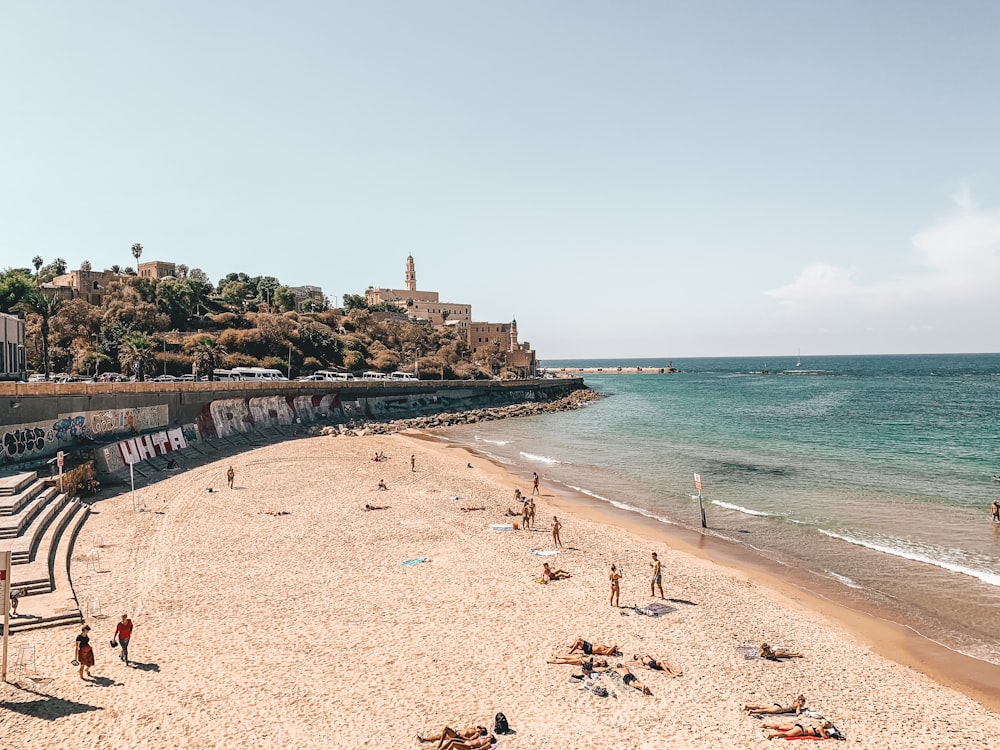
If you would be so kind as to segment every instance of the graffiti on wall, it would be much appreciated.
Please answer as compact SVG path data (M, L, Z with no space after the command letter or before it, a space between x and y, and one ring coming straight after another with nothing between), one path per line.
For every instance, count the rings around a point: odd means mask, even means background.
M147 460L156 456L162 456L177 450L182 450L189 445L185 437L185 429L181 427L145 434L124 440L102 448L100 455L103 470L112 471Z
M5 456L15 459L42 451L45 444L46 431L38 427L32 427L22 428L18 427L4 433L2 437L2 449Z

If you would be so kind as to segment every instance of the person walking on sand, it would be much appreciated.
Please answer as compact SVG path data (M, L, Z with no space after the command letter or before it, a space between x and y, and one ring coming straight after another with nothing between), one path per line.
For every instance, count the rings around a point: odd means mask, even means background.
M650 565L652 569L651 590L651 597L655 595L655 588L659 588L661 599L665 599L664 593L662 587L662 580L661 563L659 560L656 552L652 552L652 558Z
M562 547L560 536L561 524L556 516L553 516L551 527L552 536L554 544L559 547Z
M611 585L610 605L614 607L620 607L620 580L622 577L622 572L613 563L609 574L609 578Z
M233 467L229 465L226 475L229 489L233 489L234 487L235 472Z
M12 617L16 617L20 598L27 595L27 590L24 586L16 590L11 589L10 596L10 614Z
M81 679L84 679L84 671L86 670L87 677L91 677L91 667L94 666L95 662L93 649L90 644L90 627L84 624L80 632L76 639L74 663L79 666L79 674Z
M411 468L411 472L415 472L415 454L411 454L410 459Z
M128 666L130 666L128 655L128 648L132 632L134 626L127 614L123 614L120 621L116 626L114 638L118 642L121 647L120 659Z
M994 500L992 504L992 520L995 522L1000 522L1000 502Z
M532 495L536 494L540 494L539 487L539 477L537 472L533 472L533 482Z

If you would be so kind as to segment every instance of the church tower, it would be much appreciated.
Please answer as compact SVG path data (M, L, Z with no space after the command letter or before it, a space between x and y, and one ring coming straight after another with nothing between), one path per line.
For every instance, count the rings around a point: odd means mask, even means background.
M510 329L510 350L512 351L518 347L518 334L517 323L516 318L513 318Z
M406 270L406 277L405 286L408 291L416 291L416 277L415 272L414 259L412 255L409 255L407 259Z

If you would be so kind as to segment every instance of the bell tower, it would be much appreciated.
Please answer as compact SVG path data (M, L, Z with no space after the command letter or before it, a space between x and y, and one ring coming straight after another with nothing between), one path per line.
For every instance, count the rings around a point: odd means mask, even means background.
M409 255L407 259L406 267L405 286L408 291L416 291L416 280L414 260L413 256Z

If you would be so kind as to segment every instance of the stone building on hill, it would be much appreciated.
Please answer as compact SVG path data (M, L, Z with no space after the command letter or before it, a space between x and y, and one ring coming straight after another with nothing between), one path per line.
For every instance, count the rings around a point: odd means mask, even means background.
M27 380L27 375L25 353L25 321L13 315L0 313L0 380Z
M122 278L121 274L110 271L94 271L81 268L56 277L50 281L41 285L42 289L59 298L69 300L81 298L93 305L101 305L105 294L111 283L118 281Z
M408 317L428 321L434 325L454 324L465 325L471 321L471 305L463 303L449 303L440 301L438 292L417 290L414 259L412 255L407 257L405 282L405 289L396 289L369 287L365 293L366 304L373 305L388 303L396 305L403 309Z
M175 263L159 261L147 261L149 262L139 263L137 268L139 277L155 280L166 278L177 278L177 267Z
M469 323L467 327L467 342L472 354L472 360L483 362L494 356L502 357L508 369L517 373L518 377L532 377L536 374L537 366L536 355L529 342L518 342L518 332L516 318L510 323L498 323L476 322Z

